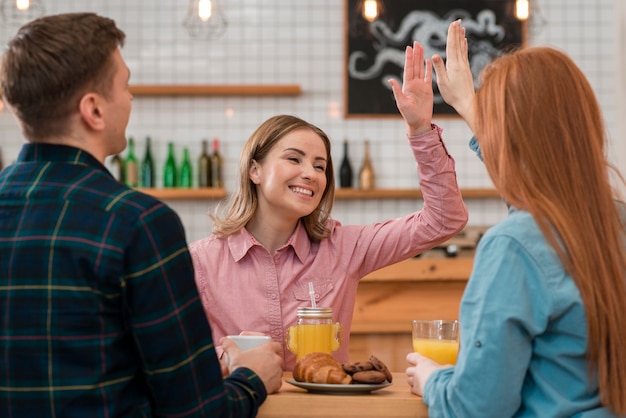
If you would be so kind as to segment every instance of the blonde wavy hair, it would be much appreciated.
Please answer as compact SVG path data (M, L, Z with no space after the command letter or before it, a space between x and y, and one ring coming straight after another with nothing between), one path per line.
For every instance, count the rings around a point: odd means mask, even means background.
M300 219L311 239L320 240L329 236L330 232L326 225L331 213L334 200L335 183L333 166L331 154L331 143L329 137L319 128L295 116L289 115L278 115L268 119L260 125L247 141L242 151L239 168L239 187L228 203L225 217L221 218L218 214L222 208L218 207L217 211L212 216L214 222L213 233L219 237L225 237L238 231L248 223L257 209L258 201L256 186L249 178L249 170L253 161L262 162L274 146L286 135L297 130L310 130L319 136L325 144L327 162L325 175L326 175L327 184L318 207L310 214Z
M577 285L586 309L588 334L587 354L590 365L590 375L597 372L602 403L618 414L626 414L626 307L626 263L624 229L615 201L618 195L610 183L609 176L612 170L623 183L623 178L605 157L606 133L600 108L590 85L582 72L568 56L552 48L538 47L520 50L495 60L482 74L482 85L476 96L476 132L490 177L505 200L515 207L531 213L547 240L556 250L566 269Z

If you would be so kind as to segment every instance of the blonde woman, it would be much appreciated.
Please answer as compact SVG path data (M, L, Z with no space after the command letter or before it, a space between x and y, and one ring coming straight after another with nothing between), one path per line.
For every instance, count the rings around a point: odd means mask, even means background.
M281 115L268 119L252 135L242 151L239 175L239 188L224 217L216 219L213 236L192 243L190 247L199 291L216 339L241 332L260 332L285 345L285 330L295 323L297 307L311 305L308 284L313 284L317 306L333 307L334 320L343 324L343 344L334 354L339 361L347 362L351 324L358 281L371 271L413 256L431 248L455 235L467 223L467 211L458 189L453 158L447 153L441 135L441 129L431 124L433 99L430 62L423 59L423 48L416 42L413 47L407 47L403 86L392 81L393 92L407 127L408 144L417 164L424 203L422 208L403 217L369 225L343 225L330 217L334 194L334 177L329 138L321 129L295 116ZM295 364L295 356L284 346L285 368L290 371Z

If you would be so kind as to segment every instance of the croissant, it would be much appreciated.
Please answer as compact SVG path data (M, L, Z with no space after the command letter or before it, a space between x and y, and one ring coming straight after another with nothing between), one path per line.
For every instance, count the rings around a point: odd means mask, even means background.
M293 372L293 376L296 381L303 382L325 384L350 384L353 378L345 372L341 364L338 362L328 353L314 352L306 355L296 363Z

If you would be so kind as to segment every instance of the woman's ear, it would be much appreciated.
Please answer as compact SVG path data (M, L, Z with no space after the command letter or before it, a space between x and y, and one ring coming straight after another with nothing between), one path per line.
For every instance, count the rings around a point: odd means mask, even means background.
M94 93L87 93L80 99L79 106L79 112L84 123L94 130L103 130L105 126L104 116L102 102L103 98L99 95Z
M261 167L260 166L256 160L251 160L249 170L249 179L255 184L259 184L260 182L260 171Z

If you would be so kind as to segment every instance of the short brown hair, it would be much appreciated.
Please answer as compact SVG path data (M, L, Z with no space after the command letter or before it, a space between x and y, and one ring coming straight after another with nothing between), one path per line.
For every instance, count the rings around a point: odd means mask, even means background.
M43 17L30 22L21 27L16 35L9 43L0 63L0 88L6 100L20 121L26 138L32 141L52 136L59 136L65 133L67 117L71 114L79 99L85 92L92 90L106 97L113 78L113 64L111 56L115 49L124 45L125 33L117 28L113 20L90 13L69 13Z

